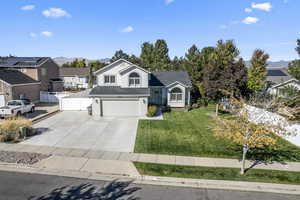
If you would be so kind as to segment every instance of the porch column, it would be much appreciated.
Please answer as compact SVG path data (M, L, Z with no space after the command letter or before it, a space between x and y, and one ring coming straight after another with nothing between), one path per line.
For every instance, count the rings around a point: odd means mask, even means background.
M188 89L188 105L190 105L190 89Z

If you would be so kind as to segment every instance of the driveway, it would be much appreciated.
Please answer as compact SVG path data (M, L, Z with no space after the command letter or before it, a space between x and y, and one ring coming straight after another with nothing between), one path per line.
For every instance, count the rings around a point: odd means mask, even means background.
M134 118L130 117L126 118L108 118L94 119L85 112L83 111L64 111L40 122L33 126L38 129L39 134L21 143L23 144L38 145L67 148L96 150L122 152L133 152L135 143L136 134L138 123L138 118Z

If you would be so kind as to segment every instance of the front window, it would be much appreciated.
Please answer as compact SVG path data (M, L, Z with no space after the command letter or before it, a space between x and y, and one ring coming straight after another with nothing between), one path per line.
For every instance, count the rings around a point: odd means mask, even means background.
M170 101L182 101L183 99L183 93L181 89L179 88L173 88L170 93Z
M105 75L104 78L104 83L107 84L114 84L116 80L114 75Z
M140 78L139 74L138 74L134 72L130 74L129 77L129 86L135 87L140 85Z

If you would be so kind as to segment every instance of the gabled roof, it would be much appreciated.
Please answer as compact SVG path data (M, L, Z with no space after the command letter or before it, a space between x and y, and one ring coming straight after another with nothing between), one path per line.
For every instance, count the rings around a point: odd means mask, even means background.
M124 69L119 72L122 76L123 75L135 69L139 69L147 73L152 73L148 71L143 68L140 67L136 65L132 65L128 67L129 68Z
M122 88L118 86L98 86L94 88L93 88L90 93L90 96L150 96L150 89L148 88Z
M293 79L288 80L282 83L272 86L272 88L275 88L280 87L284 85L288 84L292 82L295 82L299 84L300 82L296 79L293 78Z
M288 76L283 70L279 69L267 69L267 76Z
M123 62L124 62L130 65L134 65L132 63L124 59L120 59L102 68L95 72L95 74L99 74L98 73L107 71L112 68L116 66L117 65L118 65Z
M83 68L67 67L61 67L60 70L60 75L61 77L68 76L88 76L89 74L89 68L87 67Z
M0 68L33 68L38 67L49 59L51 59L48 57L0 57Z
M151 78L149 81L149 85L152 86L168 86L176 82L183 84L184 86L191 87L192 85L191 81L187 72L185 71L155 71L157 72L152 72L151 77Z
M0 80L1 80L11 85L25 84L38 83L40 83L39 82L26 75L21 72L16 70L12 70L0 69Z

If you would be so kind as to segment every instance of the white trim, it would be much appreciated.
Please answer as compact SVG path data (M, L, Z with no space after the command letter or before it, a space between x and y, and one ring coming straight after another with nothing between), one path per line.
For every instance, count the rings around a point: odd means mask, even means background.
M136 67L136 68L141 70L149 74L151 73L151 72L137 65L133 64L132 65L128 67L125 69L119 71L120 75L123 71L125 71L132 67ZM128 72L128 73L131 72L133 70L135 69L133 69ZM122 76L126 74L128 74L126 73L122 75Z
M132 63L124 59L120 59L116 61L112 63L111 63L104 67L100 69L93 73L95 74L95 75L109 67L114 64L120 61L126 62L127 64L132 65L134 65Z
M148 95L144 94L140 94L126 95L120 95L117 94L113 95L89 95L90 98L97 97L124 97L122 96L127 97L138 97L136 98L141 97L146 97L150 96L150 94Z
M12 87L19 86L33 85L37 85L42 83L39 82L38 83L34 83L20 84L15 84L11 85Z
M293 79L288 80L282 83L272 86L271 89L276 89L278 87L282 86L291 82L295 82L299 84L299 81L298 80L293 78Z
M167 88L173 85L174 84L179 84L187 88L191 88L191 86L188 86L178 81L176 81L166 86L166 88Z
M2 81L3 83L8 85L12 87L16 86L20 86L29 85L42 84L39 82L35 83L31 83L19 84L12 84L8 83L5 81L1 79L0 78L1 83Z

